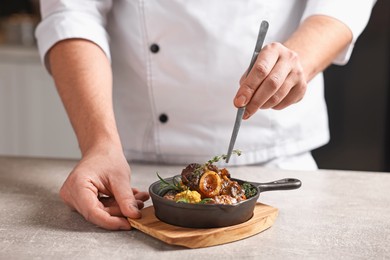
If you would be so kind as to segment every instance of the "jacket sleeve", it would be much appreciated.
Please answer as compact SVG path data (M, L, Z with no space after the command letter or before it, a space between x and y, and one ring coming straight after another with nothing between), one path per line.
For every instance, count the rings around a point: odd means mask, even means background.
M79 38L88 40L98 45L110 60L109 42L109 38L105 28L107 14L111 8L112 4L112 0L62 0L41 0L40 4L42 20L37 27L35 34L41 59L45 66L50 71L49 65L46 59L46 55L50 48L58 42L62 40L73 38Z
M353 37L352 41L336 58L332 63L339 65L344 65L348 62L352 52L355 43L360 34L362 33L368 22L371 14L372 9L376 1L377 0L321 0L323 1L315 0L308 0L307 5L302 18L302 21L308 17L314 15L325 15L336 19L342 22L349 27L352 33Z

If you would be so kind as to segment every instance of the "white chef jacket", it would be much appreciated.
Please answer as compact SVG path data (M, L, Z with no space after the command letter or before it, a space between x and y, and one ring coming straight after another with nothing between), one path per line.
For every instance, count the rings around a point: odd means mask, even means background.
M82 38L93 42L99 46L111 61L113 72L113 93L116 118L125 153L129 160L184 164L194 162L203 162L217 155L226 154L237 110L233 105L233 99L239 86L239 79L249 65L261 21L266 19L269 23L269 29L264 43L284 42L307 16L319 14L331 16L345 23L353 32L353 41L333 62L337 64L345 64L349 59L354 43L368 21L374 1L370 0L288 0L143 0L41 0L42 19L36 31L39 49L43 62L48 51L57 41L70 38ZM326 144L329 139L328 121L323 86L323 75L319 74L309 83L304 100L281 111L271 110L260 110L251 118L242 122L235 148L244 151L241 157L232 156L230 164L240 165L266 162L275 158L306 152Z

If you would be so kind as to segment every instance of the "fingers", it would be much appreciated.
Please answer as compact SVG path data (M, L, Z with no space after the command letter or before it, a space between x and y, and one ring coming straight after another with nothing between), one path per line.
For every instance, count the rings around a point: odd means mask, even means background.
M292 104L296 103L300 101L304 95L307 87L305 82L294 79L295 75L292 72L285 80L283 84L277 91L277 92L270 96L266 102L259 108L264 109L272 108L278 110L283 109L287 107Z
M277 102L279 103L287 94L291 87L289 84L285 84L286 79L291 69L290 67L285 65L281 57L281 61L275 64L275 65L268 75L263 81L260 86L255 92L250 103L246 106L246 114L247 118L254 114L257 110L263 107L266 102L270 101L270 103ZM284 88L280 87L284 86ZM275 94L278 93L278 95Z
M111 206L109 207L105 207L104 210L105 211L111 216L122 217L124 217L119 207L120 206Z
M134 189L133 188L133 192L136 200L139 201L143 202L147 201L150 197L149 193L147 192L138 192L134 193Z
M139 190L134 188L132 189L133 191L134 197L137 201L137 205L139 203L138 201L144 202L145 201L149 199L150 197L148 192L143 192L137 191ZM104 196L99 196L99 200L106 206L118 205L114 197Z
M284 109L292 104L296 103L300 101L304 95L306 91L306 84L301 84L293 87L289 93L281 102L271 108L278 110Z
M116 216L120 216L124 217L117 202L116 202L115 198L111 197L109 198L101 198L99 199L104 206L104 210L110 214L111 215ZM137 198L140 196L135 195L137 205L138 209L142 209L144 206L144 201L145 201L149 198L149 194L145 192L144 193L145 195L142 194L142 198L140 199Z
M122 156L120 149L117 153L113 153L112 158L108 158L105 152L102 157L98 152L97 154L89 153L88 156L84 157L70 174L60 190L60 195L64 202L73 209L77 210L88 221L106 229L113 230L129 230L131 227L126 218L141 218L140 209L144 207L144 203L149 197L148 192L142 192L137 189L132 189L130 185L130 175L131 171L127 162ZM102 158L106 161L108 160L112 163L102 163Z
M297 54L278 43L271 43L263 48L258 57L255 64L247 77L243 76L240 81L240 87L237 93L233 104L237 107L246 106L246 111L243 118L247 119L258 111L258 109L265 109L269 108L278 109L282 109L301 100L305 94L306 88L306 81L303 74L303 70Z
M110 205L112 206L107 206L103 209L111 215L114 216L127 217L122 214L122 213L119 206L117 205ZM144 202L140 200L138 200L136 201L138 209L142 209L144 206Z
M277 62L280 54L273 49L267 46L266 45L260 53L252 69L248 75L241 80L241 84L235 98L234 103L236 107L242 107L247 105L251 100L254 94L265 79L269 74Z
M62 188L60 194L66 204L77 210L86 220L96 225L109 230L130 230L131 228L130 224L126 219L122 217L118 217L119 212L113 207L108 210L104 207L103 203L99 201L97 194L97 189L91 183L86 185L85 184L80 187L80 189L73 190L71 193L66 186Z
M134 218L139 218L141 217L141 213L139 209L137 201L134 195L130 185L130 177L126 180L122 180L118 181L118 179L114 180L112 180L111 187L112 192L115 198L115 199L119 206L123 215L127 217Z
M131 225L124 216L127 216L122 211L114 197L105 195L99 196L99 190L106 190L102 188L97 188L101 186L92 181L87 178L86 179L80 171L75 173L71 174L65 182L60 191L60 195L64 202L71 208L76 210L88 221L100 227L110 230L127 230L131 229ZM138 208L142 208L144 206L143 201L147 199L149 195L145 192L140 192L136 189L136 195L134 203L137 212L139 212ZM140 215L135 216L130 214L129 217L140 217ZM108 192L104 192L105 194L110 193Z
M130 230L131 226L127 219L121 216L117 216L115 215L120 215L119 212L119 207L117 210L113 209L106 211L104 209L98 208L93 208L89 209L88 214L81 214L84 216L86 220L98 226L108 230Z

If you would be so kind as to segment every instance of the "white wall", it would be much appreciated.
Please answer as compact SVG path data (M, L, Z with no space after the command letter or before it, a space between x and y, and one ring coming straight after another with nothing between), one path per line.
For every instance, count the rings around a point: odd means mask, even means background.
M36 48L32 48L0 47L0 155L23 156L60 158L79 158L80 155L75 136L55 88L51 78L41 64Z

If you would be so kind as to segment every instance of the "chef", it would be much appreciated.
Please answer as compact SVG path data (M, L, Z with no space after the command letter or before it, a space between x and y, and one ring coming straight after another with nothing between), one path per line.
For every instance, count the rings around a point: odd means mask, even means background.
M322 71L332 63L341 65L347 63L356 40L368 22L374 0L330 0L326 1L308 0L275 1L259 0L204 0L190 1L168 0L88 0L41 0L42 20L36 31L42 61L53 78L78 140L82 157L61 188L60 194L65 203L96 225L108 229L131 229L124 217L141 218L140 210L149 194L130 186L131 170L128 163L136 161L185 165L192 162L204 162L216 155L226 153L235 117L237 107L247 107L235 147L243 152L241 157L232 156L229 165L259 164L268 167L305 170L318 168L309 151L328 143L329 135ZM270 23L264 46L249 74L246 74L262 19Z

